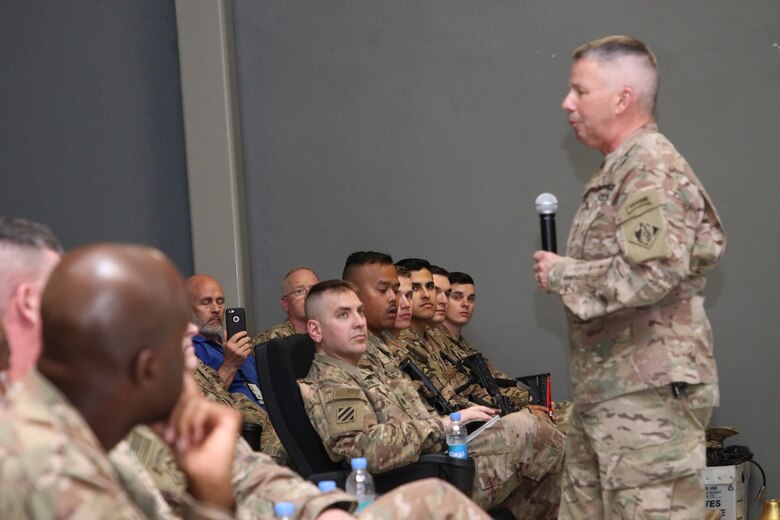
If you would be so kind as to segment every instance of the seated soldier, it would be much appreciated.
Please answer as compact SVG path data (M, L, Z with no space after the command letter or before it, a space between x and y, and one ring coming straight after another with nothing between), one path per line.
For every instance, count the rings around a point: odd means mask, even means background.
M378 303L369 310L358 298L354 284L339 280L323 282L312 288L306 302L307 326L317 350L310 372L300 385L307 411L314 427L319 433L332 461L346 461L355 456L367 457L370 471L380 472L413 462L424 452L443 452L445 436L451 419L428 413L415 393L416 401L400 396L376 373L359 368L360 359L366 352L368 336L367 319L369 314L383 315L386 320L395 312L394 290L399 286L393 265L369 264L366 271L376 271L373 283L363 276L366 297ZM547 421L528 413L515 413L502 418L470 443L468 452L475 460L476 468L472 498L484 509L506 507L518 518L555 518L560 497L559 478L562 459L563 435ZM494 413L490 408L474 406L461 411L464 422L487 419ZM351 276L362 277L354 270Z
M397 311L394 323L391 329L384 331L385 338L389 340L397 340L401 338L410 326L412 317L411 308L411 303L413 295L411 279L409 271L405 268L400 266L396 266L396 271L399 281L399 285Z
M491 396L487 388L474 379L473 374L456 363L462 358L453 358L448 350L442 349L440 341L441 334L447 332L443 324L451 307L450 300L452 289L448 272L442 268L431 269L438 272L433 276L434 284L437 288L437 293L447 295L443 302L439 302L437 309L437 314L441 313L443 317L431 321L426 329L425 336L426 344L429 349L439 352L440 358L445 364L438 369L444 371L446 377L459 395L467 397L472 401L500 408L516 411L521 409L529 404L528 392L518 386L510 387L499 387L500 396ZM536 412L542 414L547 412L535 407ZM498 377L491 373L492 377Z
M201 273L187 278L186 283L193 322L199 327L199 334L193 338L196 356L204 363L216 371L225 387L232 393L240 393L262 408L263 404L250 337L246 331L237 332L230 338L225 338L226 332L224 324L225 300L223 289L217 280L210 276Z
M39 485L30 501L16 486L25 486L26 479L16 479L14 455L1 460L8 464L0 470L0 518L32 516L21 512L25 506L38 518L74 516L95 517L107 515L125 518L178 518L171 506L193 509L194 517L224 518L226 513L204 507L194 507L182 491L177 502L169 505L148 474L138 461L159 463L154 468L166 468L170 479L179 479L182 489L188 486L187 476L178 468L175 454L146 426L136 426L128 437L118 443L110 452L111 469L72 468L64 479L51 479L56 473L50 472L46 485ZM8 344L12 351L13 367L17 381L27 375L36 362L41 348L41 321L37 311L42 290L51 269L59 262L61 247L49 230L40 224L16 219L0 219L0 257L5 268L0 277L0 307L32 310L22 318L17 314L7 312ZM250 450L243 441L239 441L233 463L233 479L240 517L267 518L273 514L273 503L281 500L295 503L296 519L337 520L353 517L333 506L354 507L355 499L337 491L324 494L290 470L276 465L268 457ZM487 518L468 498L447 483L431 479L398 488L386 494L361 513L360 518L366 520L399 517L399 511L411 519L447 518L460 519ZM180 398L180 407L199 412L196 388L187 377L188 399ZM0 456L7 456L9 447L15 454L28 455L15 440L10 444L6 433L0 433ZM198 329L191 323L182 338L185 355L194 366L192 338ZM45 486L61 486L64 499L59 503L46 496L58 492ZM214 451L206 464L198 463L205 470L221 460ZM117 483L98 475L112 469L120 479ZM125 508L124 497L114 486L120 486L133 504ZM40 436L47 425L38 419L36 435ZM26 392L24 383L16 383L15 394ZM1 403L0 411L14 411L11 404ZM101 465L100 458L93 453L90 460ZM0 420L0 432L5 432L6 423ZM92 491L81 489L88 481ZM222 439L221 443L228 448L231 443ZM62 305L72 300L61 297ZM206 411L202 418L207 419L212 415ZM216 489L217 482L209 482Z
M49 228L39 223L19 218L0 217L0 313L0 397L15 382L19 380L35 365L40 351L40 322L38 310L43 289L51 271L59 263L62 247ZM10 349L10 338L14 338L21 348Z
M111 465L106 453L139 423L157 423L174 451L177 462L190 479L189 498L185 504L191 515L207 512L222 516L235 509L230 474L240 420L235 412L202 399L184 370L181 343L188 316L182 280L170 262L158 251L138 246L98 245L79 249L67 255L53 272L40 302L43 346L36 370L30 370L0 404L0 511L4 518L95 518L99 517L134 518L157 517L153 499L140 475ZM9 348L37 350L36 340L21 346L15 333L8 336Z
M306 325L304 313L304 304L305 298L310 288L319 281L315 273L307 267L296 267L287 273L282 282L280 305L288 317L282 323L271 327L256 335L252 340L252 345L256 346L276 338L281 338L306 332Z
M260 451L270 456L279 464L292 467L292 462L282 445L266 411L241 393L229 393L224 387L218 373L195 357L196 369L192 372L195 380L206 398L212 401L235 408L241 414L244 425L257 426L260 430L255 430L259 435Z
M429 329L444 322L446 315L451 289L447 271L439 266L434 265L430 265L429 269L433 277L436 296L436 310L428 325Z
M409 274L412 289L411 310L412 317L409 329L399 337L403 342L387 342L396 361L400 363L404 357L408 357L431 381L443 398L455 408L466 408L474 404L464 397L457 394L447 377L444 368L445 364L438 351L427 344L426 329L433 319L438 307L447 302L444 293L437 293L435 287L429 264L426 260L409 258L396 262L396 268L403 267ZM421 395L430 406L431 396L423 386L418 387ZM480 404L490 405L489 401Z
M449 374L457 386L465 378L463 373L459 376L453 374L456 370L457 362L467 356L481 353L463 337L462 330L472 319L476 303L476 292L473 278L468 274L461 272L451 272L448 276L451 288L450 299L445 319L442 325L429 330L429 338L436 343L442 353L443 358L451 368ZM527 391L513 387L507 388L501 387L501 392L509 398L516 407L522 407L530 404ZM571 403L566 401L553 403L556 424L565 430L571 408ZM483 355L482 356L487 367L494 378L500 380L512 380L509 376L500 370ZM478 384L466 388L463 392L480 394L483 398L486 394L484 388L478 388ZM536 403L531 407L541 410L546 403Z

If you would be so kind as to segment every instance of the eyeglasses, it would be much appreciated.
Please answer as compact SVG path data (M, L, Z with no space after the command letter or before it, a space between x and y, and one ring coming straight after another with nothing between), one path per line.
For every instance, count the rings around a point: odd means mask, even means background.
M282 297L284 298L292 295L296 298L298 298L303 297L307 295L311 288L312 287L297 287L288 293L283 295Z

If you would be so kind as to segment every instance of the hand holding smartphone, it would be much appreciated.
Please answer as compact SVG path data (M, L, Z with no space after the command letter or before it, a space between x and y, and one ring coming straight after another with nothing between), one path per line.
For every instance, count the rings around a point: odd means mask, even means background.
M239 332L246 331L246 322L245 309L241 307L229 308L225 310L225 317L227 336L226 340L228 340Z

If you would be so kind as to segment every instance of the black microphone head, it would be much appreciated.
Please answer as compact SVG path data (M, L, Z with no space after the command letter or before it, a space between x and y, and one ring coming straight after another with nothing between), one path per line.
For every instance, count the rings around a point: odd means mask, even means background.
M557 198L553 194L549 193L542 193L535 199L536 210L540 215L544 215L553 214L557 211L558 203Z

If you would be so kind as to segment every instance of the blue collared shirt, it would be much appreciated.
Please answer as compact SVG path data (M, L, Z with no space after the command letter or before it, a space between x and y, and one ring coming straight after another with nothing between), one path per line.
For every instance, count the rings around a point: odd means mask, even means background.
M237 392L241 393L263 408L265 409L262 399L258 399L246 384L255 384L259 392L259 380L256 369L255 360L254 355L249 355L239 368L228 390L232 393ZM222 345L199 334L193 337L193 344L196 356L205 364L216 370L220 368L224 360Z

